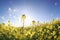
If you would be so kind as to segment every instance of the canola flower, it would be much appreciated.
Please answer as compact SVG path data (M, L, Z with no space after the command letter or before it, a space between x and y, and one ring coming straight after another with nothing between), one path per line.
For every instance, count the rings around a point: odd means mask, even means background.
M35 26L27 27L25 28L24 26L22 30L22 27L15 27L10 24L8 24L8 26L4 24L6 23L1 23L0 26L0 40L60 40L60 20L55 20L49 23L43 24L42 24L38 26L38 25L34 27ZM24 31L23 35L22 33L21 30L22 31ZM34 23L35 23L35 22L34 21Z
M24 22L26 18L26 15L24 13L21 18L23 22L23 28L24 26Z

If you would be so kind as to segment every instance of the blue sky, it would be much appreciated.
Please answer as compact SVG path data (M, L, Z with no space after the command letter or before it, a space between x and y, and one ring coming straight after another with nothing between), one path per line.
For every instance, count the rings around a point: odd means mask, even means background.
M29 21L30 20L31 21L31 20L41 21L41 22L48 21L52 20L54 18L56 19L56 18L60 18L60 0L0 0L0 23L4 22L4 23L7 23L7 21L10 19L10 20L13 24L17 25L19 21L19 19L21 17L22 14L25 14L28 15L27 17L28 17L27 20ZM22 20L20 19L20 20ZM28 16L29 16L29 17ZM27 25L27 24L26 25Z

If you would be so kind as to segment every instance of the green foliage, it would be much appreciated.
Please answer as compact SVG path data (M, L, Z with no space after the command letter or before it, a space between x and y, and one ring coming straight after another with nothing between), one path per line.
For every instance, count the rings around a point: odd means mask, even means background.
M24 26L22 30L22 27L15 27L10 25L10 27L8 24L8 26L4 24L5 23L0 24L0 40L60 40L60 20L55 20L49 23L40 24L38 27L38 25L33 27L32 28L33 24L31 27L27 27L25 28Z

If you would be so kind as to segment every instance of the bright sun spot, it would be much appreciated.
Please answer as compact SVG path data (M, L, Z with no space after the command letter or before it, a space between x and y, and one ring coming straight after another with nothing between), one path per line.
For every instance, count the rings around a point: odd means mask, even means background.
M26 17L24 24L25 27L31 25L31 23L33 19L33 17L27 14L26 15L25 13ZM19 18L20 26L24 25L22 23L22 22L21 18L20 20Z
M23 25L23 23L21 17L24 13L26 16L26 18L24 22L24 26L27 27L25 26L30 26L32 22L32 20L35 20L32 15L33 15L30 8L28 11L28 8L21 9L21 12L20 10L15 8L15 9L10 7L9 9L8 9L10 14L9 15L10 17L14 18L14 19L11 19L15 21L11 21L13 22L11 23L15 26L19 26L22 27ZM17 13L18 17L15 16L17 15L15 14L11 14L16 12ZM15 20L15 18L16 18L18 19ZM22 12L21 13L21 14L18 13Z
M21 19L21 17L24 13L26 16L26 18L24 24L25 28L26 26L30 26L32 22L32 20L35 20L33 16L31 15L33 15L31 11L31 9L27 8L25 8L21 10L21 14L19 20L20 27L21 26L23 26L23 23Z
M26 15L25 26L29 26L31 23L33 18L30 16Z

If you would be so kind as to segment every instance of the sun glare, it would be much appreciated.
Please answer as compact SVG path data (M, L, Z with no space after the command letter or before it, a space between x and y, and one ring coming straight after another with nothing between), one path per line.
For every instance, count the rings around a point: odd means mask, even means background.
M33 18L31 16L27 15L26 14L25 26L29 26L31 23Z
M33 19L33 17L31 15L25 14L26 16L26 18L24 22L24 26L26 27L26 26L30 26ZM20 24L19 22L20 26L23 26L23 24L21 18L19 18L19 19Z

